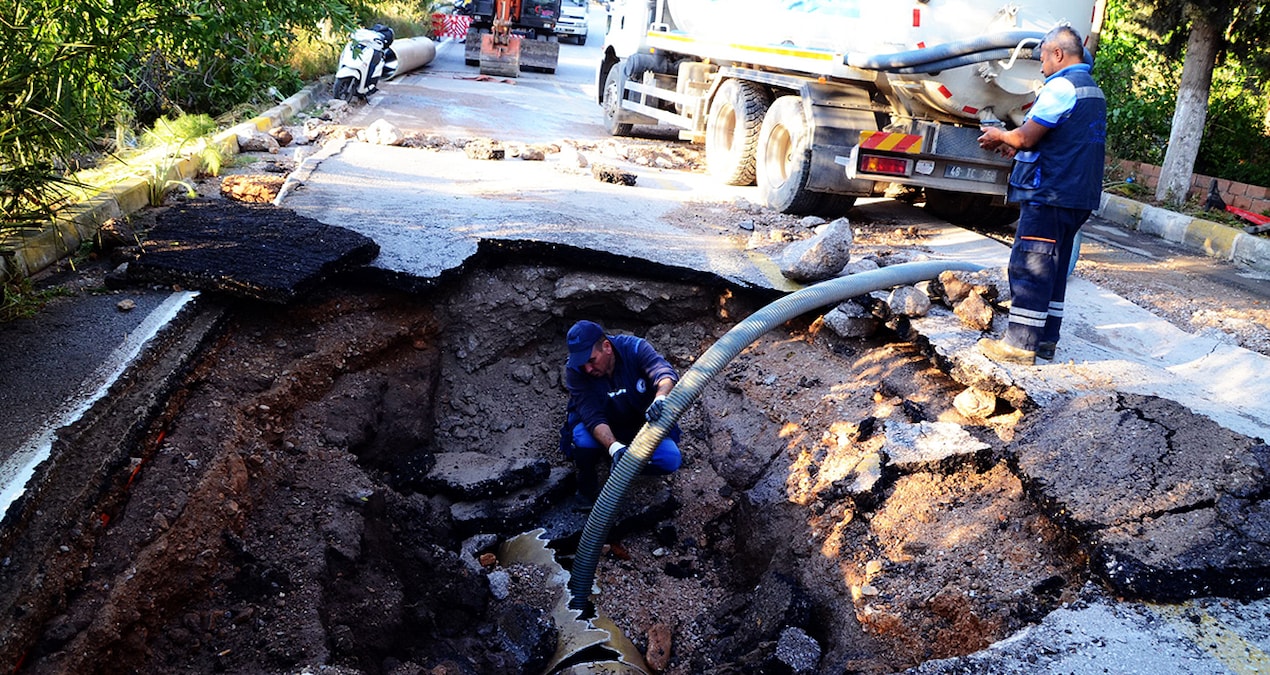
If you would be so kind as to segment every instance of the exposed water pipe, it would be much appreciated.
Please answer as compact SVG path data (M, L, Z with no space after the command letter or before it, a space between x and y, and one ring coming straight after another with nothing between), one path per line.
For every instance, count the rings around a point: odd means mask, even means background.
M734 326L702 355L681 378L666 399L663 412L657 421L643 426L612 470L595 503L582 532L570 574L570 608L587 612L592 609L589 599L601 550L633 480L647 465L654 449L714 376L739 353L767 331L806 312L878 290L933 279L946 270L977 271L983 267L970 262L926 261L901 264L833 279L807 287L770 303Z

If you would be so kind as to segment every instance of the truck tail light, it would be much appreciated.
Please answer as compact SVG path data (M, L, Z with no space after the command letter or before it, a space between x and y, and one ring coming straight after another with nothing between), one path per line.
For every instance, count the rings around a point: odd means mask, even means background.
M902 158L865 154L860 156L859 165L859 173L878 174L900 176L908 176L911 172L911 160Z

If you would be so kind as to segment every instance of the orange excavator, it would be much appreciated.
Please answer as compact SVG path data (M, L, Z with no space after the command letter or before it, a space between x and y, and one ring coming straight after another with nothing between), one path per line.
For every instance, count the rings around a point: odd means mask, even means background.
M470 0L456 9L458 13L471 16L472 20L465 42L465 60L468 65L479 65L481 74L516 78L522 69L532 69L554 73L558 63L559 44L555 32L555 25L560 15L560 0Z

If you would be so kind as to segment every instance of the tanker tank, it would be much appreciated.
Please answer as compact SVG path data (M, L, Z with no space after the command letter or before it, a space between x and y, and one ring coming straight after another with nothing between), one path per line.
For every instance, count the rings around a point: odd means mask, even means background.
M1029 58L1037 37L1060 23L1069 23L1086 38L1094 21L1094 1L1028 0L1003 5L1000 0L931 0L927 2L891 2L872 0L667 0L667 28L701 39L824 50L847 57L848 64L865 70L879 70L914 116L961 123L996 118L1020 124L1042 79L1039 62ZM884 57L906 55L915 62L893 62Z

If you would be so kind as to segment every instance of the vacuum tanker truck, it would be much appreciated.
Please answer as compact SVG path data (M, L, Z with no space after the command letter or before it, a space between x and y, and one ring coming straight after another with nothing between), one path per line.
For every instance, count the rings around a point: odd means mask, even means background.
M1094 51L1106 0L615 0L597 79L597 97L610 135L629 135L634 124L677 127L682 139L704 144L708 172L731 185L757 184L764 203L785 213L844 213L858 197L882 195L895 184L924 189L928 209L955 221L974 218L1007 222L1014 212L1004 205L1010 160L978 147L981 124L1020 126L1043 80L1037 48L1044 33L1062 22L1072 25Z

